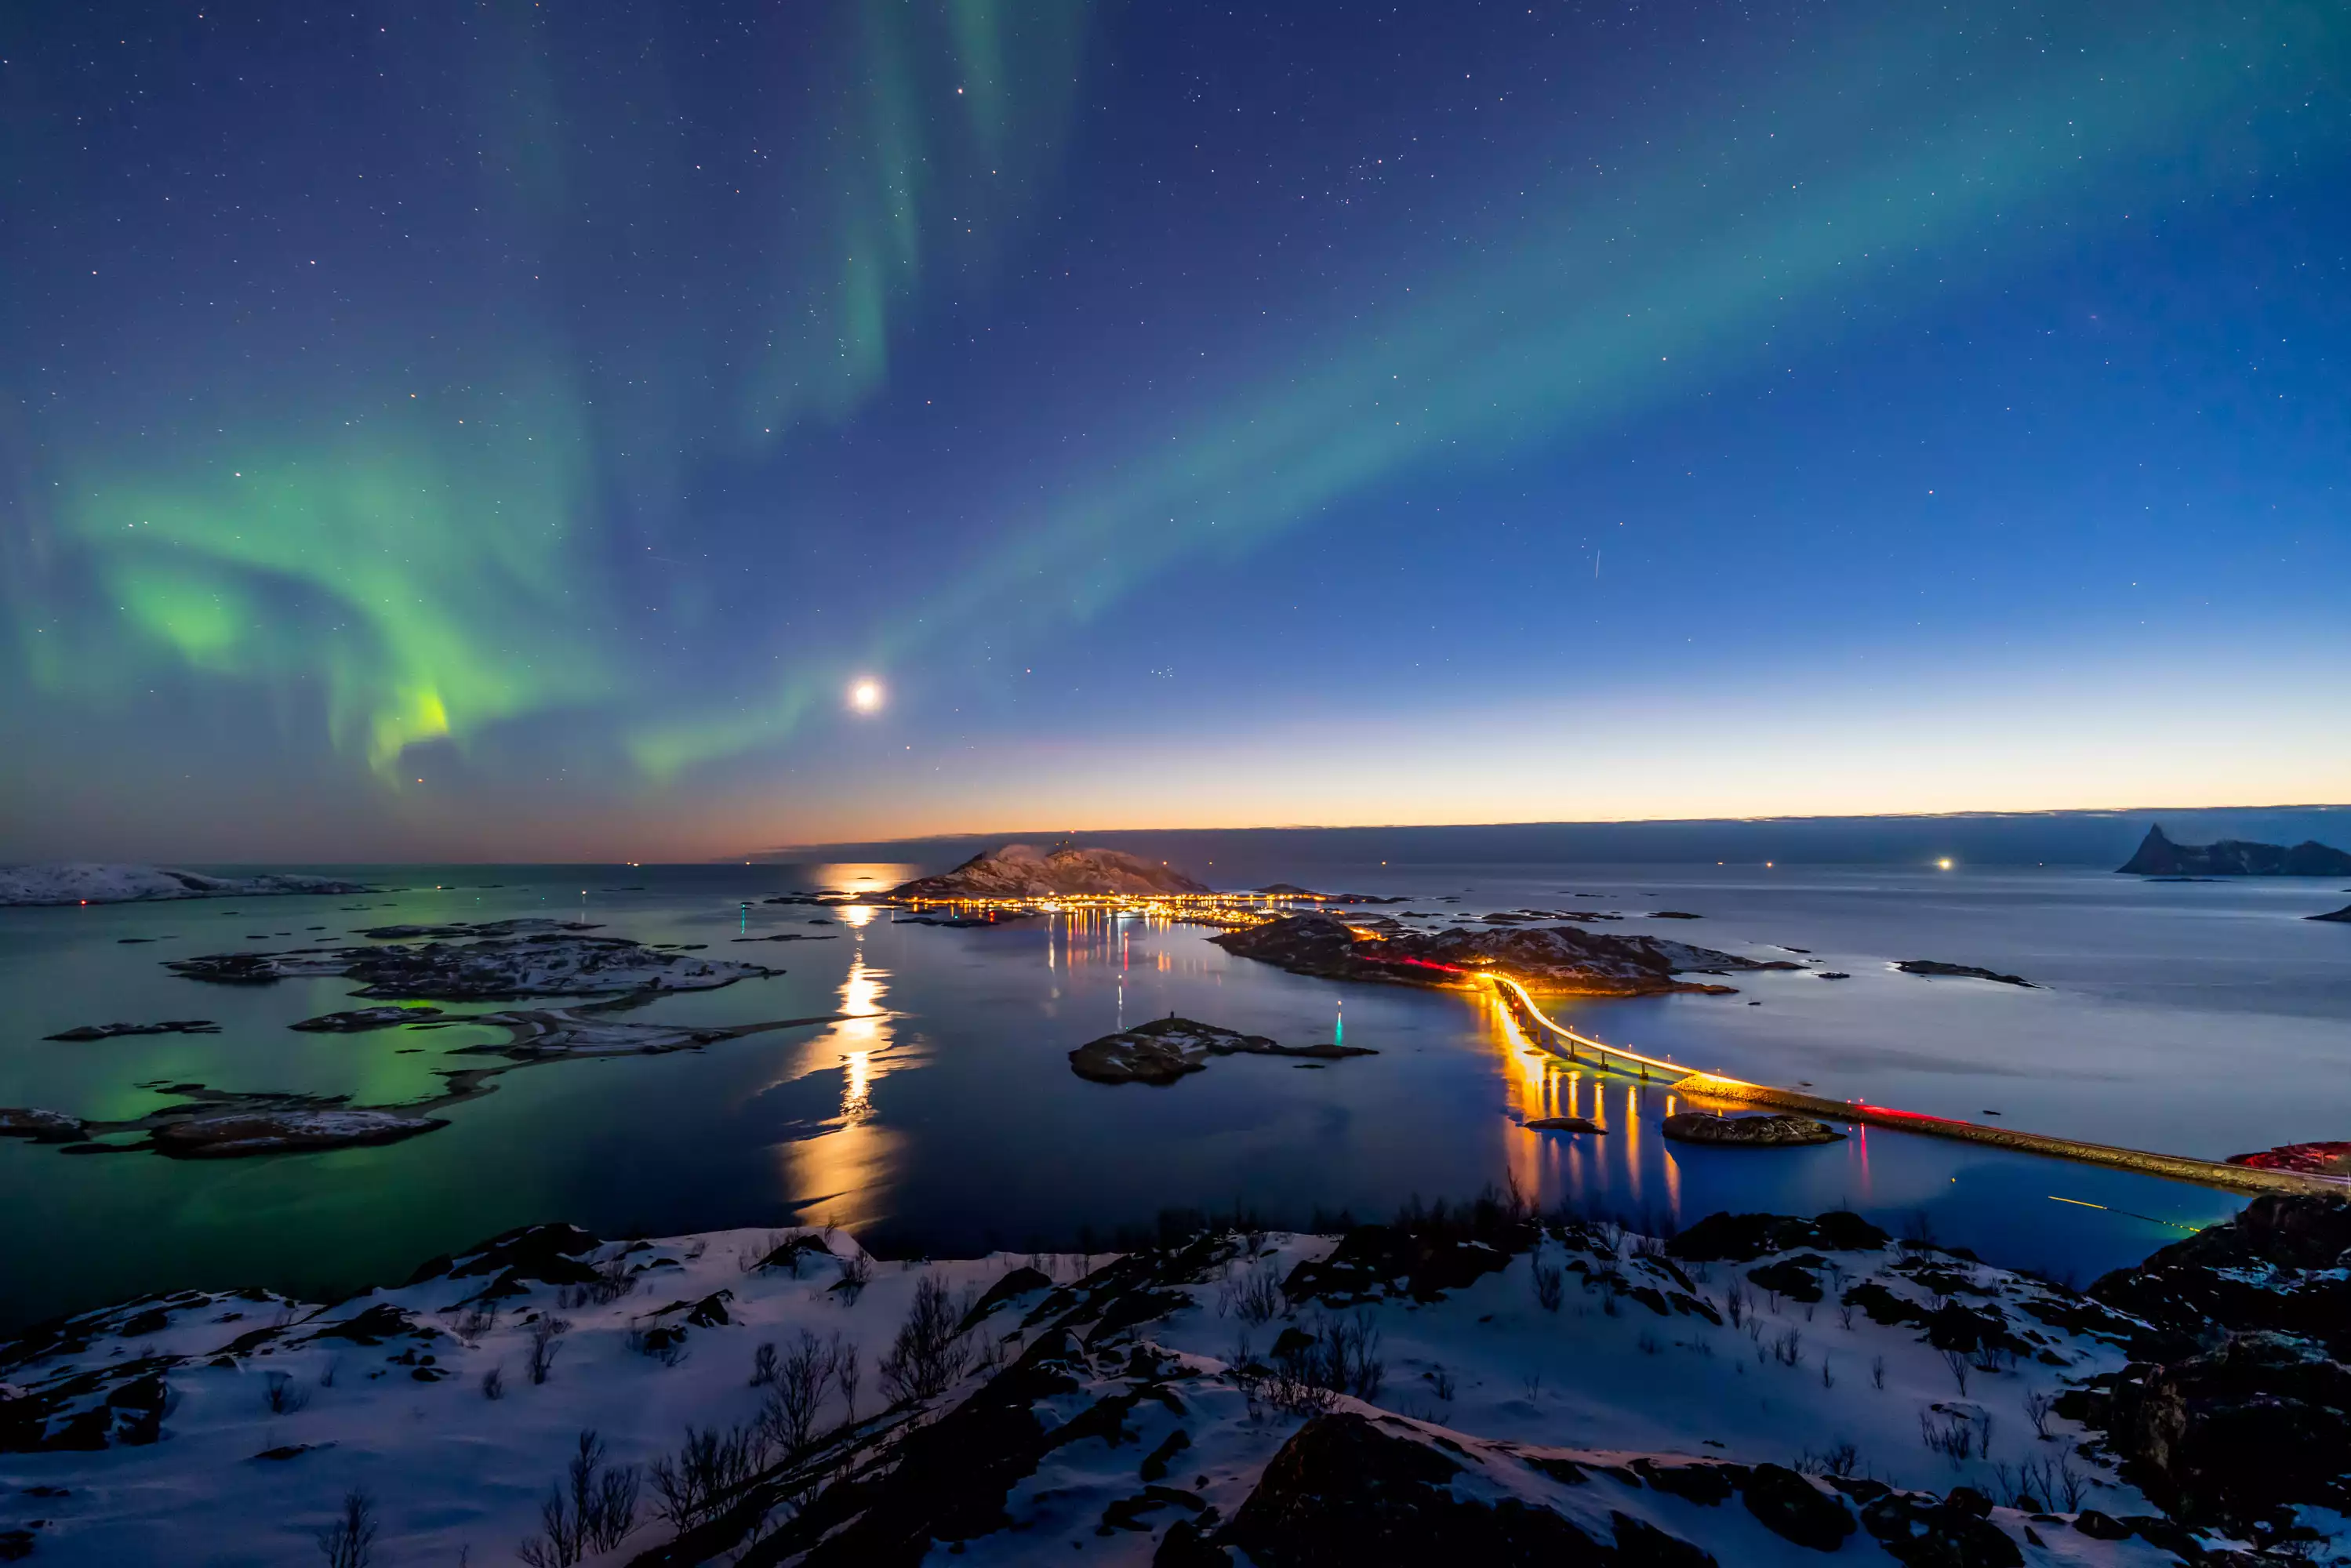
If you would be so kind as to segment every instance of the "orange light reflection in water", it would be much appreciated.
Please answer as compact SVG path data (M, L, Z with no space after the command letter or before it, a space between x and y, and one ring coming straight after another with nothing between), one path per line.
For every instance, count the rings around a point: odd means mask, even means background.
M869 962L864 948L865 931L878 912L872 906L849 905L835 912L852 930L853 943L850 964L836 995L836 1011L848 1015L806 1044L784 1081L836 1067L842 1072L841 1098L835 1128L815 1137L790 1141L777 1145L785 1191L808 1194L808 1216L854 1228L881 1218L878 1201L889 1184L890 1166L901 1145L902 1134L873 1121L872 1087L897 1063L893 1054L894 1020L885 1006L892 972Z
M1623 1079L1623 1095L1613 1116L1610 1075L1593 1072L1585 1105L1586 1068L1536 1044L1498 998L1482 1013L1490 1045L1508 1065L1506 1096L1510 1116L1505 1130L1505 1167L1524 1194L1541 1205L1610 1198L1610 1189L1620 1183L1623 1201L1637 1207L1644 1199L1642 1081ZM1520 1124L1526 1120L1552 1116L1585 1116L1604 1130L1601 1135L1527 1132ZM1659 1144L1665 1208L1678 1221L1682 1199L1682 1174L1670 1148ZM1669 1094L1664 1110L1671 1115L1679 1103Z

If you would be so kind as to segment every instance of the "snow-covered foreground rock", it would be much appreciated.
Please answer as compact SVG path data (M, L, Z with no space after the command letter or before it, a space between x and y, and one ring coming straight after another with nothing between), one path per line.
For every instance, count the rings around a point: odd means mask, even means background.
M77 862L26 865L0 869L0 905L44 905L114 903L207 897L320 894L348 894L371 891L362 884L303 874L276 873L247 877L225 877L152 865Z
M322 1532L357 1528L373 1564L1028 1563L1777 1564L1839 1561L1961 1565L2299 1561L2226 1537L2238 1491L2172 1499L2189 1523L2165 1518L2126 1474L2169 1489L2180 1476L2135 1437L2087 1428L2151 1375L2129 1358L2251 1290L2282 1301L2326 1284L2251 1232L2100 1283L2101 1294L2136 1293L2150 1318L1926 1247L1896 1247L1857 1218L1716 1217L1667 1241L1492 1202L1324 1237L1224 1231L1109 1259L1041 1256L905 1263L872 1260L844 1233L805 1229L607 1243L565 1226L536 1227L425 1266L410 1284L319 1308L264 1294L179 1293L65 1320L0 1349L0 1546L59 1564L319 1563ZM2294 1220L2307 1259L2335 1232ZM2193 1448L2194 1412L2171 1429L2173 1456ZM2226 1291L2199 1290L2205 1266L2227 1270Z

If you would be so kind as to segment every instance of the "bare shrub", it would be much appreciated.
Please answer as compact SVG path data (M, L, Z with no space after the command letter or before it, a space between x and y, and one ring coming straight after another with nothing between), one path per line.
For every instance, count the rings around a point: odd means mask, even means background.
M541 1506L541 1532L519 1543L516 1553L530 1568L568 1568L586 1556L610 1552L619 1545L635 1525L641 1486L637 1467L605 1467L605 1447L593 1428L580 1431L575 1454L568 1463L565 1481L552 1484Z
M1966 1352L1948 1349L1940 1352L1941 1359L1954 1378L1959 1394L1964 1397L1968 1391L1969 1374L1970 1370L1970 1361Z
M568 1320L551 1316L542 1316L531 1324L528 1336L528 1370L531 1385L541 1385L547 1382L553 1364L560 1349L562 1337L569 1333L571 1325Z
M634 1291L638 1278L630 1269L623 1254L616 1254L597 1265L595 1279L582 1287L591 1301L600 1305L609 1304Z
M1809 1448L1804 1449L1795 1468L1800 1473L1825 1477L1850 1478L1857 1472L1858 1456L1856 1446L1849 1440L1841 1440L1817 1454Z
M774 1383L778 1367L778 1351L774 1343L762 1343L756 1348L749 1385L753 1387L768 1386Z
M945 1286L935 1274L926 1274L918 1283L913 1305L879 1366L883 1388L893 1401L933 1398L956 1381L969 1364L970 1349L958 1332L959 1312Z
M2046 1469L2048 1490L2054 1494L2050 1500L2067 1513L2078 1513L2085 1501L2092 1479L2087 1473L2074 1468L2071 1462L2072 1451L2069 1444Z
M1836 1383L1829 1362L1824 1354L1821 1369L1823 1386L1833 1389Z
M468 1345L475 1343L496 1329L498 1316L496 1301L475 1300L451 1309L453 1333Z
M1275 1268L1261 1266L1244 1270L1237 1277L1228 1276L1220 1289L1219 1313L1230 1313L1251 1324L1262 1324L1288 1311L1288 1303Z
M840 1278L834 1288L842 1293L848 1303L854 1305L872 1278L872 1263L871 1258L861 1250L840 1258Z
M747 1427L699 1429L688 1425L684 1440L674 1461L666 1457L653 1460L650 1476L656 1497L655 1512L681 1532L715 1515L746 1482L766 1467L770 1443L757 1422Z
M298 1412L308 1405L309 1392L296 1385L291 1374L280 1371L265 1373L264 1404L268 1413L274 1416Z
M1735 1328L1743 1327L1751 1310L1752 1298L1743 1285L1735 1277L1725 1291L1724 1308L1729 1323Z
M1792 1325L1773 1340L1771 1346L1772 1356L1779 1364L1792 1368L1802 1364L1802 1332Z
M842 1341L837 1334L832 1347L836 1378L841 1388L846 1408L845 1420L853 1423L856 1418L856 1403L862 1375L859 1349L855 1344Z
M333 1525L318 1532L317 1543L329 1568L369 1568L379 1527L375 1518L373 1497L362 1488L354 1488L343 1495L340 1515Z
M502 1365L493 1365L483 1375L480 1381L480 1391L486 1399L493 1401L499 1400L504 1396L505 1389Z
M2009 1466L1994 1466L2011 1506L2030 1513L2049 1511L2078 1512L2086 1498L2091 1478L2072 1465L2070 1445L2053 1458L2029 1460L2017 1469L2011 1483Z
M1545 1312L1557 1312L1562 1303L1565 1270L1562 1266L1536 1261L1531 1266L1531 1278L1533 1291L1538 1303Z
M1636 1341L1636 1346L1643 1354L1655 1355L1661 1353L1662 1345L1652 1332L1645 1329L1639 1334Z
M774 1363L769 1390L758 1416L761 1431L769 1441L789 1455L804 1448L814 1434L818 1416L838 1370L831 1351L804 1328L789 1351Z
M2033 1427L2037 1437L2047 1441L2051 1437L2047 1423L2054 1408L2055 1401L2053 1396L2044 1392L2031 1392L2023 1399L2023 1408Z
M1922 1409L1918 1417L1922 1443L1931 1451L1943 1454L1956 1469L1977 1452L1975 1425L1961 1416L1949 1415L1938 1419L1929 1411Z
M1376 1398L1384 1382L1384 1363L1380 1354L1380 1332L1367 1312L1350 1318L1319 1317L1304 1334L1285 1335L1288 1343L1277 1350L1266 1397L1278 1408L1293 1413L1328 1408L1337 1395L1350 1395L1367 1401Z
M654 1360L665 1367L673 1368L682 1364L687 1357L686 1331L681 1327L657 1325L650 1329L632 1327L627 1332L624 1342L630 1351Z
M1886 1367L1883 1355L1873 1356L1871 1366L1871 1376L1873 1386L1881 1391L1885 1388L1885 1383Z
M1456 1380L1447 1369L1440 1365L1433 1368L1426 1375L1432 1385L1433 1392L1438 1400L1450 1403L1456 1396Z

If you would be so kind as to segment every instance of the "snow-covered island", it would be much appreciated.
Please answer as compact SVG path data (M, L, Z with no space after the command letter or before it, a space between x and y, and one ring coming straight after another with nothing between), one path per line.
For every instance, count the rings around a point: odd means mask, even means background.
M1883 1232L1855 1216L1714 1216L1669 1239L1492 1197L1323 1237L1208 1227L1125 1255L880 1261L843 1232L807 1228L607 1242L567 1226L531 1227L425 1265L405 1284L321 1306L256 1291L162 1294L42 1326L0 1350L0 1552L55 1563L1113 1563L1172 1567L1414 1563L1763 1566L1837 1561L1933 1565L2254 1563L2337 1560L2347 1444L2342 1271L2351 1206L2278 1197L2079 1292Z
M669 947L650 946L625 938L588 936L568 929L519 936L496 936L462 943L434 942L372 947L309 947L271 952L240 951L165 961L167 968L189 979L225 985L263 985L287 978L329 976L362 982L353 995L373 998L481 1000L549 996L638 995L719 988L747 978L773 977L781 971L748 962L704 959Z
M74 862L0 867L0 905L66 905L233 896L238 897L296 894L345 894L374 891L365 884L298 873L271 873L242 877L229 877L144 864Z

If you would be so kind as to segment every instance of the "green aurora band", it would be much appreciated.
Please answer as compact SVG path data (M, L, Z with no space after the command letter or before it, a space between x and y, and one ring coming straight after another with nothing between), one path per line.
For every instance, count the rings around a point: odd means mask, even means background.
M787 198L736 222L735 245L690 250L684 239L695 157L656 48L612 83L611 37L637 24L626 8L580 7L558 25L542 8L511 4L485 10L483 45L451 60L475 113L462 142L482 249L507 263L464 277L462 292L375 298L359 314L319 308L273 331L336 346L332 370L296 370L298 407L232 342L203 340L178 354L198 379L161 391L110 439L66 438L54 485L25 497L28 536L9 541L6 595L27 682L42 694L105 707L172 671L275 692L292 726L315 701L334 746L394 785L411 745L470 742L518 717L663 703L639 662L622 656L625 584L596 568L638 537L659 540L716 427L719 456L754 456L800 421L845 421L887 386L890 350L932 271L984 284L1055 181L1089 23L1083 0L1007 8L991 0L852 1L789 19L817 32L774 38L775 85L740 115L784 175ZM645 303L621 331L590 335L559 304L565 274L589 270ZM620 105L632 137L599 135ZM688 298L751 302L720 315Z
M1249 549L1402 476L1580 441L1661 402L1779 363L1823 334L1867 329L2055 247L2095 239L2129 214L2240 183L2317 134L2312 121L2256 116L2351 62L2351 21L2335 5L2266 5L2250 21L2192 5L2148 6L2077 38L1972 40L1904 16L1823 65L1719 88L1687 107L1645 168L1596 170L1563 141L1492 183L1537 194L1538 220L1464 222L1375 317L1230 355L1251 369L1181 409L1134 410L1115 456L1071 477L1040 514L1003 502L999 534L846 651L790 660L780 681L689 702L623 647L632 565L678 513L699 464L755 458L806 422L848 422L887 388L892 352L950 277L963 290L1006 264L1054 191L1089 37L1082 0L1009 12L986 0L861 1L827 14L831 35L757 134L789 163L791 201L739 219L741 245L689 253L663 235L695 154L672 131L613 151L585 133L606 106L542 11L495 7L497 66L476 68L483 241L518 259L481 298L392 300L295 408L277 387L219 378L172 393L218 407L202 432L124 433L71 444L9 561L8 592L26 675L50 697L108 704L173 670L319 704L335 747L391 783L417 743L473 744L521 719L580 713L651 782L785 743L856 666L885 671L980 629L1033 635L1096 618L1179 561ZM590 339L552 292L568 267L610 267L646 302L641 317ZM630 91L643 125L666 124L657 63ZM1984 49L1965 71L1951 63L1963 41ZM748 315L695 299L753 298Z
M1437 461L1494 459L1518 444L1572 442L1711 381L1756 370L1802 330L1834 334L1856 316L1880 326L1946 288L1954 271L1977 286L2004 265L2095 238L2130 213L2246 179L2248 168L2314 134L2304 121L2249 131L2251 112L2351 63L2351 16L2333 6L2276 6L2252 23L2194 7L2140 13L2124 36L2015 41L2009 57L1959 74L1938 54L1960 44L1959 27L1936 36L1907 13L1820 75L1848 90L1738 94L1737 140L1714 132L1673 158L1583 183L1533 235L1490 235L1474 263L1438 262L1376 330L1353 328L1333 347L1307 346L1253 384L1234 385L1176 436L1142 434L1032 527L1012 533L874 632L859 667L889 669L945 641L1005 627L1008 605L1025 605L1029 634L1097 618L1170 565L1196 555L1237 556L1377 485ZM637 764L655 779L778 741L838 687L847 664L799 674L770 694L704 716L640 727L629 743ZM1783 191L1770 202L1735 193Z

